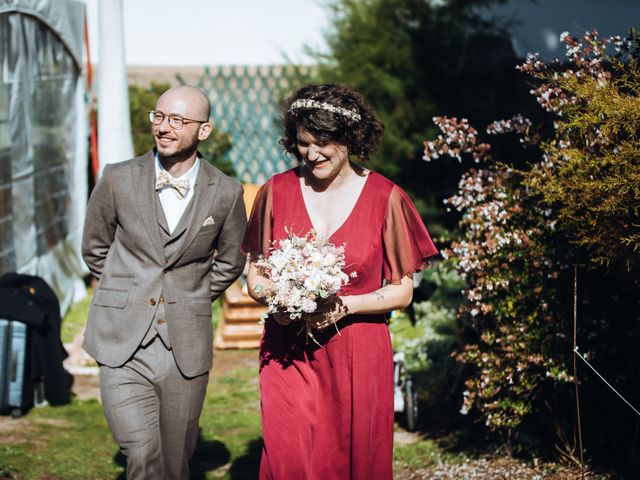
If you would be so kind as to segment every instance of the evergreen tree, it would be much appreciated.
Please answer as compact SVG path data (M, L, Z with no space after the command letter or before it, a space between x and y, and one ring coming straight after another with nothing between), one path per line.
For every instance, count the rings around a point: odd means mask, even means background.
M465 116L477 124L488 124L490 119L510 116L517 111L528 113L534 107L522 78L513 69L516 59L505 32L508 26L484 18L475 7L499 3L494 0L480 1L450 1L438 6L424 0L339 0L332 5L333 29L328 35L329 52L325 54L315 53L320 63L317 74L319 80L347 84L359 90L373 105L386 127L384 144L372 160L372 168L389 177L409 192L436 238L448 237L447 230L454 228L457 219L445 213L442 201L454 193L460 175L470 167L469 163L450 165L423 162L420 147L424 138L431 137L434 132L432 119L434 115Z

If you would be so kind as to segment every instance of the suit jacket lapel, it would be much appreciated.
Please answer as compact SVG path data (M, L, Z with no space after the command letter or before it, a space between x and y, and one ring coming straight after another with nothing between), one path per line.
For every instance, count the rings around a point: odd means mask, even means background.
M158 259L164 264L165 262L164 251L160 235L158 219L156 213L155 168L153 152L150 152L139 158L133 169L133 189L135 193L136 204L139 216Z
M205 219L209 216L210 208L216 195L219 182L213 170L206 163L206 159L201 158L200 166L194 187L194 194L192 199L172 235L174 237L180 235L186 229L179 248L167 260L167 266L171 266L178 260L195 238L201 229Z

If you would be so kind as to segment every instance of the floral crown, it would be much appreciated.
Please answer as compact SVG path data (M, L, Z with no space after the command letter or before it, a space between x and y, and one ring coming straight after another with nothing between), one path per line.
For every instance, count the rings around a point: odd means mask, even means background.
M306 98L308 99L298 99L293 102L287 111L291 112L297 109L307 108L315 108L338 114L357 122L361 120L361 115L354 109L348 109L312 99Z

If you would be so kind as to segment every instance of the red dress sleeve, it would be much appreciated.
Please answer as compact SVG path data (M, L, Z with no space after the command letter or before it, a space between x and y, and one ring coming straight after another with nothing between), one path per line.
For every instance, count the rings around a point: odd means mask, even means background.
M254 202L241 248L242 252L249 255L253 259L260 255L268 256L272 242L273 222L273 181L269 180L259 189Z
M391 192L389 199L383 227L383 252L384 256L383 271L384 278L387 283L399 283L401 279L425 268L430 257L437 255L438 251L433 243L427 230L410 198L400 187L394 186Z

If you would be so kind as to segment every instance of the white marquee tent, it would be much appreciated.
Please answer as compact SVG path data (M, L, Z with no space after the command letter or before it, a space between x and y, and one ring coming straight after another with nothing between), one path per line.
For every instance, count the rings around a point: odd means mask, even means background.
M79 255L82 228L87 197L88 177L87 124L85 89L82 71L84 27L84 3L75 1L2 0L0 4L0 274L11 271L40 276L47 281L58 295L63 311L85 291L81 278L87 273Z

